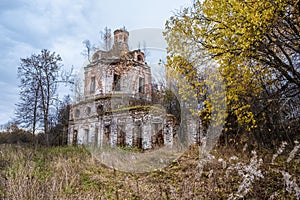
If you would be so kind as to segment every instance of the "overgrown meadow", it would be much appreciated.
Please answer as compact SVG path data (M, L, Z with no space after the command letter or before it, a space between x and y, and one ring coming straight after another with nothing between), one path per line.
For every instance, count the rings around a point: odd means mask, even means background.
M9 145L4 144L0 146L0 162L1 182L0 199L7 199L98 199L300 199L300 169L299 164L300 160L299 151L300 146L297 140L293 144L283 143L274 151L263 149L251 149L246 146L242 147L224 147L217 146L208 154L200 154L198 146L193 146L184 154L165 168L146 173L128 173L109 168L100 163L97 158L83 147L60 147L48 148L44 147L35 148L18 145Z

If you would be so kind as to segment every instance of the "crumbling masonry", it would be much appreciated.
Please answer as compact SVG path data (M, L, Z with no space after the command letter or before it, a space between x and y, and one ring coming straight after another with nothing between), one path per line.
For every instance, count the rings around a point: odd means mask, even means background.
M124 146L137 147L143 149L151 149L165 145L173 145L176 140L174 117L165 113L159 106L151 106L151 73L150 67L144 62L144 53L139 50L129 51L128 44L129 33L125 30L116 30L114 33L114 43L112 49L108 51L104 51L100 50L94 53L92 60L84 69L84 98L71 107L69 122L69 144L76 144L90 145L95 147L112 146Z

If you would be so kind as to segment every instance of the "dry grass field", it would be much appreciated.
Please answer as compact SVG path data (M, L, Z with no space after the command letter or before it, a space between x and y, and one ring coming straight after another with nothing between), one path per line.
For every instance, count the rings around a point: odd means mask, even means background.
M190 148L186 153L164 168L145 173L132 173L119 171L105 166L83 147L68 147L42 148L34 149L30 147L15 145L0 145L0 199L18 200L29 199L135 199L300 199L300 189L299 144L297 143L290 145L284 143L274 152L262 149L256 151L245 148L243 150L231 147L215 147L210 153L199 158L199 148L195 146Z

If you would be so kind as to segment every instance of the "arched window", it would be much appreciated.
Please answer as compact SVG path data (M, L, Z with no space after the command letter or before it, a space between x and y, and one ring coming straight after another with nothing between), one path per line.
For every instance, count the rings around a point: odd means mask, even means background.
M91 93L94 93L96 88L96 80L94 75L92 78L91 76L90 90Z
M139 77L139 85L138 92L140 93L144 93L145 92L145 88L144 85L145 87L144 78L143 77Z
M76 130L74 130L73 133L72 143L74 146L77 145L78 135L78 131Z
M93 61L95 61L99 59L99 54L95 53L93 56Z
M86 109L86 114L89 115L90 115L91 111L91 109L92 108L88 107Z
M85 135L84 134L85 140L85 144L89 144L89 129L84 129Z
M114 74L113 81L113 90L116 91L120 91L121 89L121 80L120 75Z
M99 106L98 104L96 111L98 115L104 114L103 113L104 109L102 104L100 104Z
M141 62L143 61L143 57L140 55L138 55L137 58L138 61Z
M80 117L80 111L81 110L77 109L75 111L75 117L78 118Z

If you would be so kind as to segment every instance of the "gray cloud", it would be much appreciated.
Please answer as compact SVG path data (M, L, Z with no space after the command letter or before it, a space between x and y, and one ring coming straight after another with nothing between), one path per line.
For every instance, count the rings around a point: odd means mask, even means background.
M39 53L41 49L45 48L54 51L62 56L65 69L73 65L79 71L83 66L85 60L80 54L84 47L82 41L89 38L93 44L99 45L100 37L99 33L106 25L113 30L121 27L126 26L129 31L134 30L154 27L162 29L167 18L172 14L171 11L178 8L182 5L186 4L186 0L165 0L141 1L133 0L129 1L117 0L112 1L96 0L32 0L0 0L0 7L0 90L1 94L0 103L0 124L7 122L14 112L14 106L18 99L17 80L17 67L20 62L20 58L28 57L33 53ZM132 37L137 36L136 42L146 40L147 46L159 46L161 43L160 39L144 32L143 36L139 33L132 31ZM131 48L135 48L137 44L133 44ZM152 37L151 41L148 39Z

